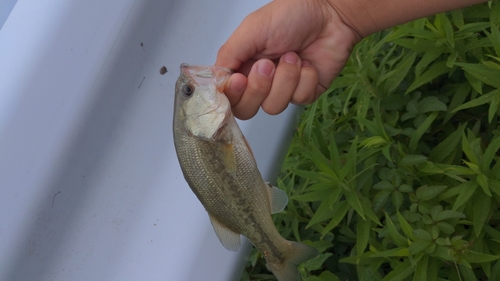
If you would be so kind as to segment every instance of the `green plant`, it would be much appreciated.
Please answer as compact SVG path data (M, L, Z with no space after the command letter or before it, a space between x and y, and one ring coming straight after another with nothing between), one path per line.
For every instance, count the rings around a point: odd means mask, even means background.
M291 200L286 211L275 216L275 221L283 236L313 245L321 251L320 256L303 264L300 268L307 281L338 280L500 280L500 152L499 109L500 99L500 3L492 2L419 20L372 35L358 44L341 75L317 102L305 108L278 181L278 186L287 191ZM253 251L242 280L276 280L265 269L265 262L258 252Z

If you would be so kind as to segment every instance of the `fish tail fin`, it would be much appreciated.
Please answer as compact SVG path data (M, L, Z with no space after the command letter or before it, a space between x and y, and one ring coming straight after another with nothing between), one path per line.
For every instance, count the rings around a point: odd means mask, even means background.
M300 264L318 255L319 253L316 249L307 245L298 242L288 241L291 245L292 249L292 253L290 257L282 264L273 264L268 262L267 265L270 271L274 274L278 281L300 281L301 279L300 274L297 268Z

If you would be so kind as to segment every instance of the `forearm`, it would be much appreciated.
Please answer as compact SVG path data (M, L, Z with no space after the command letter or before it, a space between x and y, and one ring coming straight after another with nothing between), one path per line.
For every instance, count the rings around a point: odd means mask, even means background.
M375 32L383 30L390 27L420 18L442 12L449 11L480 3L487 2L486 0L327 0L339 14L343 21L354 30L355 30L361 39Z

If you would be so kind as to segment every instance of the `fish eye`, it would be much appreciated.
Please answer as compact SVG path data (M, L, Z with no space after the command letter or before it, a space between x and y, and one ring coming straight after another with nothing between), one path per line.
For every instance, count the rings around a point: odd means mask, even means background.
M187 84L183 86L182 90L184 95L187 96L191 96L193 94L194 90L194 86L190 85L191 84Z

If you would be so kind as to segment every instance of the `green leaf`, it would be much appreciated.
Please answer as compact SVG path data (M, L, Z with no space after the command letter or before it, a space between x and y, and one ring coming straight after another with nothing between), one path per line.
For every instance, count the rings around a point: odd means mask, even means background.
M452 112L457 112L457 111L465 109L479 106L488 103L492 101L493 97L499 93L498 89L490 92L486 94L484 94L479 97L459 106L452 110Z
M453 22L456 27L460 28L464 25L464 21L463 14L461 9L456 9L458 10L451 11L451 14Z
M444 123L448 122L455 114L454 109L463 104L471 92L472 91L472 87L469 83L465 82L465 83L458 84L449 92L453 93L451 102L450 102L448 107L449 109L446 113L445 120L444 118Z
M337 145L335 141L334 135L333 132L330 136L329 153L330 151L330 160L332 164L332 168L335 173L338 174L339 174L341 168L340 155Z
M478 166L479 161L474 149L473 150L474 146L473 141L469 141L469 140L465 134L464 132L462 135L462 149L465 154L472 164L476 165L476 166L478 170L477 164ZM463 162L466 164L473 170L477 173L479 172L466 162Z
M330 209L328 200L325 200L321 202L321 203L311 219L306 227L307 228L315 224L328 219L332 218L335 214L334 210ZM336 206L341 203L340 202L334 205L335 206Z
M468 266L464 265L464 260L462 260L460 265L459 266L460 273L461 273L465 281L477 281L477 279L473 271L470 267L470 265Z
M398 209L402 206L404 198L403 194L399 191L397 190L393 192L392 193L392 202L395 208Z
M361 119L365 119L369 108L370 107L370 103L372 96L376 94L372 92L371 92L367 89L360 91L357 96L356 109L356 117Z
M357 240L356 246L357 254L359 255L363 253L366 248L368 244L368 240L370 236L371 224L371 220L358 219L356 226L356 230Z
M438 57L446 53L447 48L444 44L440 46L434 47L424 52L422 57L415 67L415 74L417 77L421 76L422 72L430 63L435 62Z
M340 281L340 279L333 273L327 270L325 271L323 271L319 276L322 280L327 281Z
M352 191L349 191L345 193L345 195L346 199L350 206L365 220L366 220L363 209L362 207L357 193Z
M418 40L402 38L403 39L400 39L392 40L393 43L407 48L409 49L420 53L425 52L434 48L436 44L435 43L435 39L428 40L426 39Z
M441 162L447 157L454 152L460 142L461 138L460 138L463 133L465 128L466 128L466 124L462 124L457 130L452 133L444 140L435 147L430 153L429 159L435 162Z
M496 92L496 93L492 98L490 104L490 106L488 112L488 122L491 123L493 119L497 114L500 104L500 91L498 88Z
M322 236L326 234L338 225L344 218L347 212L350 208L349 204L345 201L341 201L341 202L335 204L332 208L332 212L334 212L334 214L331 218L329 222L325 227L322 233ZM312 226L311 222L310 222L307 227Z
M493 191L498 195L500 195L500 181L493 179L488 179L488 184L489 188Z
M427 83L428 83L439 76L444 74L450 71L451 69L446 66L446 61L441 61L436 63L435 63L425 72L420 76L415 79L415 80L409 87L405 93L406 94Z
M391 196L392 192L392 191L383 190L379 192L378 192L373 199L373 203L375 211L379 211L387 201L390 196ZM500 193L500 188L499 191Z
M424 255L417 263L417 265L415 269L414 278L413 276L413 281L429 281L427 277L429 256L428 255Z
M494 265L491 271L490 278L490 280L500 280L500 261L497 261Z
M382 251L378 251L371 255L369 256L373 258L378 257L382 257L386 258L391 257L408 257L410 254L408 248L404 247L399 247L388 250Z
M436 197L448 187L446 186L422 186L416 190L416 198L421 201L427 201Z
M384 190L391 191L395 190L395 186L394 188L393 184L386 180L383 180L377 183L373 186L373 189L380 190Z
M463 213L455 211L449 210L445 210L441 212L436 216L435 221L441 221L449 219L456 219L465 218L465 216Z
M452 25L445 13L440 13L435 16L435 24L438 29L439 29L441 34L445 37L447 42L452 48L455 46L454 41L454 34Z
M474 197L473 202L474 202L473 207L473 218L474 232L477 238L480 236L482 229L489 216L490 212L491 201L491 197L479 191Z
M378 218L375 214L372 208L372 204L369 199L363 196L360 196L359 199L361 203L361 205L363 209L364 214L375 223L380 226L382 226L382 224Z
M485 194L491 197L492 195L489 189L488 182L488 178L482 173L481 173L477 175L476 180L479 185L483 190Z
M409 147L411 151L415 151L420 140L422 136L427 130L438 115L438 112L435 112L431 113L417 129L414 133L413 133L409 143Z
M409 246L409 251L411 255L415 255L424 251L430 247L432 244L433 246L433 242L429 241L418 240L414 242Z
M500 88L500 79L497 78L500 77L500 71L492 69L483 64L465 63L456 63L457 66L461 66L465 71L486 84L490 85L496 88Z
M386 275L382 281L400 281L404 280L414 272L414 268L412 267L410 262L409 260L405 260L405 261L391 271L390 273Z
M495 50L496 55L500 57L500 31L499 26L492 23L491 26L491 33L490 33L485 30L485 33L492 43Z
M399 211L397 211L397 214L402 231L406 234L406 236L413 240L416 240L416 236L413 234L414 230L404 217L403 217Z
M374 147L378 147L383 146L388 144L387 140L380 136L373 136L367 138L360 143L360 147L369 148Z
M298 170L293 170L294 173L300 177L310 180L315 181L332 182L333 179L317 172L315 171L310 171L300 170L296 169Z
M423 229L415 229L413 232L414 235L417 239L425 241L431 241L432 239L432 238L431 234L427 231Z
M457 190L460 192L453 206L452 210L455 211L469 200L477 188L478 186L477 182L473 180L470 180L457 186Z
M478 252L470 250L468 250L465 252L465 256L470 263L482 263L494 261L499 259L500 257L500 256L496 255L491 255Z
M481 171L485 172L489 171L493 160L500 149L500 137L498 137L493 140L490 143L484 152L482 162L480 163L481 167Z
M298 201L307 202L321 201L328 197L334 190L338 190L340 191L341 189L332 185L332 183L328 182L320 182L307 187L307 191L312 191L307 193L294 196L291 198Z
M305 263L305 267L309 270L315 270L321 268L324 263L332 254L333 253L323 253L319 255L310 260L309 260Z
M308 155L318 169L322 172L335 178L338 178L338 176L332 169L330 160L325 157L319 150L315 145L311 145L307 151L309 155Z
M428 97L426 97L421 100L418 104L419 108L419 113L425 113L437 111L447 111L447 107L446 104L441 101L436 97L432 96Z
M380 81L385 81L387 93L392 93L401 83L406 76L409 70L413 64L416 58L417 54L416 52L411 52L405 55L402 60L393 70L388 72L381 76Z
M427 159L428 158L422 155L405 155L402 159L400 163L400 165L405 166L410 166L419 164L425 162Z
M471 74L467 72L466 71L465 76L467 79L467 80L472 87L477 93L481 94L483 93L482 91L483 83L482 81Z
M386 223L386 225L389 231L389 233L392 239L394 244L401 247L406 246L408 246L408 242L397 230L394 224L387 213L385 213Z

